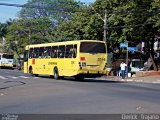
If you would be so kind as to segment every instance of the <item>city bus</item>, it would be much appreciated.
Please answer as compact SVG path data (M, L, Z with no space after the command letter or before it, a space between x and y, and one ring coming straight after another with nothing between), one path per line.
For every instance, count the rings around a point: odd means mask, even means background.
M12 54L4 53L0 53L0 68L12 68L13 70L13 62L14 56Z
M106 74L106 70L107 62L106 64L107 58L107 51L105 42L101 41L91 40L79 40L77 41L70 41L62 42L46 43L42 44L28 45L25 47L24 60L24 73L30 73L30 74L35 76L40 75L46 75L53 76L55 80L56 79L63 77L74 77L77 79L83 79L86 77L94 77L101 76Z

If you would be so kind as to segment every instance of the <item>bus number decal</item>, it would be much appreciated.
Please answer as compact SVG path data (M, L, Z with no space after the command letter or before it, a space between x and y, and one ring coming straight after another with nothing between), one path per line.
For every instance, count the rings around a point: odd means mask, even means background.
M57 62L49 62L48 65L57 65Z
M74 61L71 61L71 64L74 64Z
M98 61L105 61L105 58L98 58Z

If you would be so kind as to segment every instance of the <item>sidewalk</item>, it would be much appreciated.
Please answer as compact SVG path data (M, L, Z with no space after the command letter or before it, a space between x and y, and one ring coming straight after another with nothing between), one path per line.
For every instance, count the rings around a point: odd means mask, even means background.
M160 72L158 71L140 71L143 73L139 73L137 74L133 77L128 77L124 80L123 81L126 82L126 81L129 82L137 82L152 83L160 83ZM121 79L121 76L104 76L100 79L115 81L122 81Z

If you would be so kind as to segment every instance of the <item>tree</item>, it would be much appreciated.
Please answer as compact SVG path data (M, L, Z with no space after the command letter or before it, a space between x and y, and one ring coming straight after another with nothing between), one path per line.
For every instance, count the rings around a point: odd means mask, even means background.
M7 24L3 23L0 23L0 52L5 52L5 51L4 47L6 38L7 30Z
M51 27L51 23L49 19L48 21L48 18L38 18L36 19L21 19L16 21L9 26L7 35L6 48L10 48L10 45L14 40L17 44L18 52L21 53L24 51L24 47L29 44L35 44L47 42L51 42L52 41L51 37L52 37L50 33L51 33L52 28Z
M98 16L90 7L86 6L80 11L75 13L74 13L69 21L62 22L53 32L54 39L57 39L58 41L71 40L79 40L86 39L91 40L89 39L96 40L102 40L103 38L103 31L102 27L103 22Z
M29 0L28 3L25 4L26 7L23 7L19 14L20 18L27 18L31 19L36 18L47 17L53 22L51 23L55 25L53 26L57 26L58 23L62 21L70 19L71 14L74 13L80 9L83 4L74 0Z

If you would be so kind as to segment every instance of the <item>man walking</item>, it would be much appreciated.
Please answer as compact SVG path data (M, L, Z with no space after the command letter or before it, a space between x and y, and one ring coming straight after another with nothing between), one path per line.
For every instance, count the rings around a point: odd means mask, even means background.
M123 60L121 64L120 63L121 72L122 80L126 79L125 78L125 72L127 65Z

